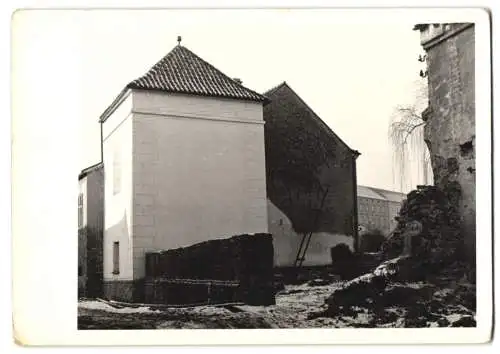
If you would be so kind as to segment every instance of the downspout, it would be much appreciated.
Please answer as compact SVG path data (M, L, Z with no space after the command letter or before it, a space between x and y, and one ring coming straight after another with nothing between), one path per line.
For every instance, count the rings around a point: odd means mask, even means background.
M357 189L357 170L356 163L357 159L360 155L359 151L353 150L352 164L353 196L353 233L354 241L353 245L355 254L359 253L359 248L360 242L359 242L358 219L358 212Z
M103 163L103 123L104 122L100 121L100 135L101 135L100 139L101 157L101 163Z

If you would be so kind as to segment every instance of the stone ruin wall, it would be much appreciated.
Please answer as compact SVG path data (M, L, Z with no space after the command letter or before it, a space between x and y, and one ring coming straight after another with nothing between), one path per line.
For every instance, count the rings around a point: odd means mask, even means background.
M421 31L421 43L427 55L429 106L422 116L427 122L425 129L425 139L430 151L435 183L438 187L445 189L455 186L460 188L461 196L457 201L462 220L462 233L464 238L466 255L471 261L475 261L475 167L475 77L474 24L433 24L416 27Z

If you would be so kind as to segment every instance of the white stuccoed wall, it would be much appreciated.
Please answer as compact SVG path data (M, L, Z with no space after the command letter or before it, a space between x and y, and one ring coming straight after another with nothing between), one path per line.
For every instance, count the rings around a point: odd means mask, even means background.
M133 192L133 276L137 279L145 275L144 264L145 251L167 249L191 245L205 240L230 237L237 234L267 232L268 228L266 197L264 135L262 104L253 102L160 93L145 91L133 91L132 126L133 138L133 166L132 170Z
M269 232L273 235L274 257L275 266L293 266L303 235L295 232L292 227L291 222L287 216L269 200L268 203ZM304 266L318 266L332 264L330 249L335 246L341 243L347 244L352 251L353 249L353 237L344 235L323 232L313 233L305 257Z
M104 280L133 280L133 263L132 219L133 215L132 204L132 106L132 98L130 94L103 124L103 153L105 182L104 191L105 198L104 205L103 276ZM121 192L113 196L113 161L115 148L121 151ZM112 274L113 268L113 244L117 240L120 244L120 271L118 275Z

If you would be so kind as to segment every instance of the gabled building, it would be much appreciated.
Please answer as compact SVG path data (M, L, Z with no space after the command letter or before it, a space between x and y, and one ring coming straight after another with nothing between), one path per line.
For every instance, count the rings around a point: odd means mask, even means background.
M356 249L357 236L356 161L359 153L345 144L285 82L263 95L244 87L240 80L230 78L183 46L178 45L143 76L129 83L100 117L102 162L99 167L104 173L101 183L103 187L102 277L104 297L128 301L141 300L145 273L145 253L188 246L210 240L228 238L235 235L272 233L275 266L322 265L331 264L330 248L342 242Z
M212 239L225 238L240 234L264 233L268 232L264 140L263 104L267 101L264 96L245 87L237 80L230 78L186 48L179 44L144 75L128 84L100 118L102 137L102 157L105 168L104 256L103 264L104 292L106 297L129 300L141 298L141 282L145 275L145 252L177 248Z
M356 160L360 153L352 149L329 128L321 119L297 94L285 81L264 94L272 101L264 107L266 154L266 163L269 229L274 238L275 262L276 266L292 266L298 263L307 266L325 265L331 263L331 247L343 242L352 248L356 248L357 228Z

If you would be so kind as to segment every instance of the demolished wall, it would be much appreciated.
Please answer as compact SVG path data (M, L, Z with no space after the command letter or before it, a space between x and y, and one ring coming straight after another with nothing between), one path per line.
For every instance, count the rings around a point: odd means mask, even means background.
M428 76L429 86L429 106L424 113L425 129L425 140L430 150L435 186L421 186L408 194L397 219L398 224L391 238L383 245L380 260L386 260L372 271L353 279L334 291L326 301L325 309L314 316L341 316L361 308L375 314L374 318L384 321L397 308L404 327L426 327L431 325L461 327L475 326L476 299L474 265L470 263L475 260L475 124L474 87L474 24L431 24L415 26L421 33L421 43L427 53L428 70L423 76ZM461 318L451 323L442 315L451 313ZM458 302L450 306L452 298L458 298ZM442 299L443 292L450 295Z
M421 44L427 54L427 70L429 97L429 106L422 116L426 120L425 133L425 139L430 151L435 184L439 187L445 189L449 185L456 184L459 188L462 196L456 201L462 221L461 229L465 248L465 254L470 261L475 262L475 115L474 24L432 24L415 26L421 33Z

